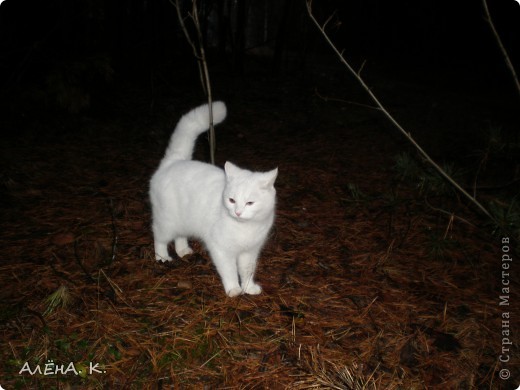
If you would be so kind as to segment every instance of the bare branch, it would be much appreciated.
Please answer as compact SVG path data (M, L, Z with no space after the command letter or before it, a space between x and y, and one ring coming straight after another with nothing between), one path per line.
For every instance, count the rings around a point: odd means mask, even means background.
M340 51L336 47L328 35L316 19L312 11L312 0L307 0L306 4L309 16L321 33L327 42L348 70L354 76L377 106L384 114L387 118L409 141L418 151L421 156L430 164L434 167L437 172L459 191L489 218L493 221L498 224L498 222L483 205L472 196L448 174L432 159L429 155L413 138L410 132L407 132L397 121L383 105L365 82L358 72L356 72Z
M490 27L496 40L499 47L502 53L507 66L511 73L514 80L515 85L518 92L520 95L520 82L517 75L514 67L511 61L507 51L495 27L488 8L487 0L482 0L483 6L486 16L486 20Z
M335 15L335 12L333 12L323 24L321 28L324 30L326 29L326 27L331 20L332 20Z
M185 23L185 19L182 15L180 9L179 0L170 0L170 2L176 9L180 26L183 31L188 43L192 48L194 56L197 61L202 89L208 100L209 116L209 132L210 154L210 159L212 164L215 165L215 156L216 142L213 122L212 99L211 83L206 58L202 33L199 20L196 0L192 0L192 12L187 14L192 21L196 31L197 39L197 43L196 45L189 33Z
M366 63L366 60L364 60L359 69L357 73L357 74L359 77Z

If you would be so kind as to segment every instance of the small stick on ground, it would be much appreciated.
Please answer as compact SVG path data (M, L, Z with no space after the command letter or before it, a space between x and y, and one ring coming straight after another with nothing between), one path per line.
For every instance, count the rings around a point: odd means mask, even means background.
M112 241L112 250L111 254L110 263L108 264L113 264L116 258L117 249L118 241L118 236L117 227L115 221L115 216L113 203L113 199L111 197L109 200L109 205L111 214L111 218L112 236L113 234Z

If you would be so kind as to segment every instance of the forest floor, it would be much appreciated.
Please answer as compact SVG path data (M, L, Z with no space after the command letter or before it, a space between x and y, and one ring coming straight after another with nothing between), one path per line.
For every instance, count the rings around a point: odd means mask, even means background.
M459 195L424 171L410 146L378 111L359 105L369 103L358 86L337 68L304 77L269 77L262 73L233 78L214 73L214 95L228 104L228 119L217 127L217 165L228 160L255 171L279 167L277 215L274 228L261 255L257 277L264 290L261 295L228 298L203 246L194 242L194 255L165 265L154 260L147 185L163 154L171 131L182 114L203 101L199 86L164 81L152 89L146 83L122 86L89 112L73 115L51 110L15 107L0 120L6 136L1 143L0 301L1 357L0 385L7 389L66 389L70 388L159 389L175 388L236 389L425 389L513 389L520 383L518 314L511 307L520 300L518 278L503 270L505 250L514 257L514 237L493 233L494 226ZM491 97L469 91L449 92L438 84L425 85L382 76L368 80L400 121L434 157L461 167L468 188L487 150L489 158L479 173L479 200L501 205L513 195L506 182L515 176L515 166L504 151L491 155L487 134L495 123L508 129L512 108ZM195 158L206 160L208 143L200 138Z

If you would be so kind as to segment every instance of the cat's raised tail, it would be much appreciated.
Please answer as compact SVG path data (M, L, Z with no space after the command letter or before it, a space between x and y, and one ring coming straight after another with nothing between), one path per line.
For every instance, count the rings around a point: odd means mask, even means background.
M180 119L172 135L164 157L162 163L180 160L191 160L196 139L202 133L208 130L210 125L209 120L209 105L205 104L190 111ZM221 122L225 119L227 112L224 102L218 101L212 103L213 124L215 125Z

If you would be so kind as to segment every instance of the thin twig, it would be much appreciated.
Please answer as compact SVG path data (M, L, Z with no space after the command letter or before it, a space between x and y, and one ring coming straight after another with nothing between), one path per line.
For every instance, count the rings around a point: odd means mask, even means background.
M84 273L88 280L88 281L92 283L96 283L96 281L91 275L82 262L79 256L78 251L78 240L77 238L74 242L74 253L76 262Z
M112 250L110 262L109 264L113 264L116 258L118 240L118 236L117 227L115 221L115 216L113 204L113 199L111 198L110 197L109 202L111 216L112 236L113 234L112 241Z
M212 93L209 73L204 46L203 38L199 20L196 0L192 0L192 11L189 15L195 28L197 37L198 44L197 46L189 33L185 23L185 19L182 15L180 9L179 0L170 0L170 2L176 9L179 23L188 43L191 47L194 55L197 61L202 89L208 100L209 116L209 132L210 154L210 160L213 165L215 164L215 158L216 140L213 122L212 99Z
M323 95L319 92L317 88L315 88L315 94L321 99L327 102L328 101L333 101L347 104L354 105L369 109L376 110L380 110L379 107L373 106L366 104L361 103L347 100Z
M355 77L377 106L380 111L382 111L387 118L412 144L418 151L422 157L426 159L439 173L443 177L465 196L468 199L480 209L486 216L499 225L499 223L484 206L472 196L448 174L432 159L429 155L413 138L410 132L407 132L397 121L383 105L358 73L353 68L334 44L331 39L313 15L312 10L312 0L307 0L307 8L309 16L333 50L337 55L342 63L346 66L350 73Z
M467 220L463 218L458 216L453 213L434 206L429 202L427 197L424 198L424 199L427 206L434 211L447 215L451 218L449 219L455 219L460 221L474 228L478 228L476 226Z
M367 61L365 60L364 60L360 67L359 72L358 70L357 74L359 77Z
M202 66L204 82L203 85L208 101L209 115L209 131L210 153L210 159L212 164L215 165L215 155L216 141L213 123L212 100L212 94L210 78L209 73L204 46L203 38L201 30L200 25L197 9L196 0L193 0L193 13L192 17L196 28L199 44L200 55Z
M499 47L502 53L507 66L509 69L513 78L517 91L520 95L520 82L513 65L511 61L507 51L495 27L488 8L487 0L482 0L483 6L486 16L485 20L489 25L491 29Z

